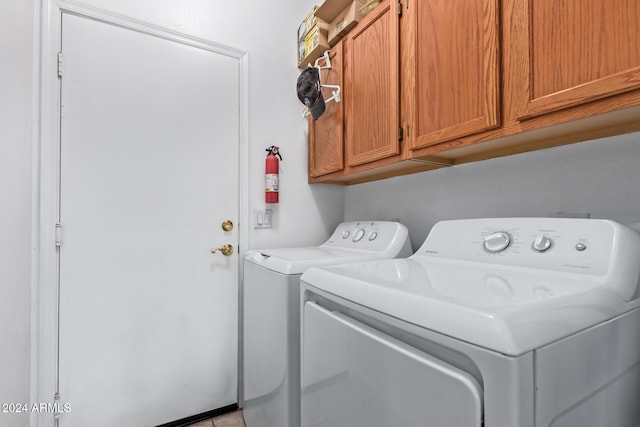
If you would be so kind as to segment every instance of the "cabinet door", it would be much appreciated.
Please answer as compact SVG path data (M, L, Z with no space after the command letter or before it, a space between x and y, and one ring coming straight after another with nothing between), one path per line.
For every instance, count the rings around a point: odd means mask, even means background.
M342 170L344 166L344 153L343 102L328 101L326 105L326 109L323 115L315 121L309 115L309 154L309 176L313 178ZM342 41L330 51L329 56L331 63L331 69L322 69L320 75L321 85L338 85L343 88L343 58ZM322 91L325 101L331 97L333 89L323 87Z
M584 103L640 87L640 2L636 0L569 0L558 1L537 0L518 0L516 10L519 27L522 31L518 35L520 57L518 61L520 65L519 76L521 80L519 118L531 117Z
M483 131L499 125L499 78L498 35L498 0L473 0L457 1L421 0L407 3L403 25L403 50L404 108L403 115L408 126L407 132L411 149L417 149Z
M400 152L399 139L399 80L398 76L399 62L399 20L396 1L387 0L378 6L363 19L347 36L345 48L345 99L347 112L345 121L347 128L346 155L348 166L356 166L395 155Z

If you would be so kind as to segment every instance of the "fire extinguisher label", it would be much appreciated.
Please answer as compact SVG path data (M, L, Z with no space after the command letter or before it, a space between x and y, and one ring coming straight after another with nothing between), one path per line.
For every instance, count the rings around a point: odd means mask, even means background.
M278 192L279 190L279 175L277 174L266 174L265 177L265 188L266 192Z

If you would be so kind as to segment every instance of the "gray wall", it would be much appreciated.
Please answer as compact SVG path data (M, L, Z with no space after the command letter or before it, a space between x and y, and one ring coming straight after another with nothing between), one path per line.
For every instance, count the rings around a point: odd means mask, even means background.
M345 216L347 220L399 218L409 228L414 251L423 242L432 226L439 220L481 217L530 216L546 216L557 212L590 213L592 217L635 223L640 222L640 132L625 135L580 143L464 165L348 187L345 194Z

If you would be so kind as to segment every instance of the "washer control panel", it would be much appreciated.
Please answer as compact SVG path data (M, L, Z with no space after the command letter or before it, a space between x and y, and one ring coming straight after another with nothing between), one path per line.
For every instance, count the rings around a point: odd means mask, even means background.
M347 248L377 251L381 251L390 246L408 239L408 231L402 224L390 221L357 221L353 222L346 222L339 225L329 239L321 246L330 247Z
M625 248L619 247L621 241L615 237L621 233L635 233L634 231L612 221L591 219L549 218L497 218L485 219L442 221L435 225L415 256L437 257L497 264L599 275L605 274L609 269L613 254L623 253Z

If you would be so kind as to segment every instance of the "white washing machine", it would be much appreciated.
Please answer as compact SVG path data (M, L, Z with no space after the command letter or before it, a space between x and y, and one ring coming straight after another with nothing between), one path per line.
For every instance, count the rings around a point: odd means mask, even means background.
M244 259L243 314L243 328L242 399L243 413L247 427L300 427L300 275L311 266L324 266L350 262L409 256L412 251L406 227L396 222L380 222L362 221L341 223L326 242L319 246L297 248L275 249L248 252Z
M327 268L310 268L302 277L302 427L425 427L640 427L640 237L634 230L607 220L536 218L505 218L438 222L418 251L410 258L359 263Z

